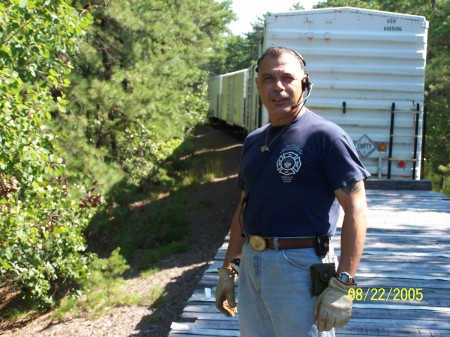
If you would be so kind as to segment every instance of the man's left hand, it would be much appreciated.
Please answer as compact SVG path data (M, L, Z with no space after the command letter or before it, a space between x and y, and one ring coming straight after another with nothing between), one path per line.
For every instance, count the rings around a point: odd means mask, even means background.
M217 309L227 316L232 316L236 315L237 311L236 303L235 298L235 285L237 274L234 269L219 268L218 271L219 277L219 281L216 290L215 295L216 301L215 301Z
M343 327L350 319L352 311L352 301L348 295L348 290L355 285L347 285L341 282L334 277L332 277L329 282L328 287L319 295L315 308L315 318L317 321L317 327L320 332L328 331L335 327L338 328Z

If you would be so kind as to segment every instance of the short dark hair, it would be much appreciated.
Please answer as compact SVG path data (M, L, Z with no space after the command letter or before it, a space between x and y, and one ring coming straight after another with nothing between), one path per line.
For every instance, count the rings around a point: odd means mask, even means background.
M280 56L283 54L288 53L295 56L299 61L303 71L304 70L305 70L306 63L303 57L296 51L292 49L287 47L278 46L274 46L266 49L257 61L255 71L258 72L259 70L259 66L262 61L262 60L268 56L275 57L275 58Z

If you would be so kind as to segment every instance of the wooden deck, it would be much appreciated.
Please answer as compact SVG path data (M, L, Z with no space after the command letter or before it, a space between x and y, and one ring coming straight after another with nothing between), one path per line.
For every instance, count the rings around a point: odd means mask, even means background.
M357 274L359 293L354 301L352 318L345 328L336 330L336 335L353 337L364 336L450 336L450 201L444 195L427 191L368 190L369 216L369 225L364 253ZM221 266L228 242L226 237L224 244L218 251L214 262L205 273L178 322L173 322L169 337L192 336L239 336L238 317L228 318L219 313L214 306L214 291L217 280L217 267ZM334 240L335 248L339 254L339 231ZM210 289L213 293L208 297Z

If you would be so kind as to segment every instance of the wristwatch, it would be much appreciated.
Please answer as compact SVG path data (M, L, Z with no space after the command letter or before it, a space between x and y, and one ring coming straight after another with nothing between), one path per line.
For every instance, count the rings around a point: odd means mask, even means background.
M337 273L336 276L337 280L345 284L355 284L355 282L354 278L351 277L349 273L345 272L339 272L341 273Z
M231 260L230 263L231 268L238 274L239 274L240 259L239 258L235 258Z

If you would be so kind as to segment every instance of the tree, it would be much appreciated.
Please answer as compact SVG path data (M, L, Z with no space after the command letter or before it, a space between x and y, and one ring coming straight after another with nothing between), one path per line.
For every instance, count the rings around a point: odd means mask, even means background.
M241 36L231 35L226 38L224 44L216 48L215 52L215 56L210 63L209 70L210 75L217 75L235 71L245 69L256 63L259 54L260 44L263 34L265 16L270 13L266 13L263 18L259 17L256 22L252 24L252 31Z
M68 283L82 279L87 273L87 259L82 231L87 222L87 213L79 207L76 199L71 198L71 188L66 179L66 170L54 135L46 126L45 121L51 117L51 111L58 109L63 112L66 101L65 89L68 84L67 76L71 69L69 53L75 51L85 29L90 22L89 16L82 17L64 0L54 0L50 2L13 0L0 3L0 123L2 130L0 140L0 279L2 283L8 280L21 288L25 296L47 304L53 301L52 295Z
M379 6L378 1L366 0L328 0L330 1L319 2L316 6L315 4L314 8L319 8L340 7L352 7L361 8L376 9L380 9Z
M450 41L449 37L450 29L450 1L436 1L433 6L429 6L427 18L430 22L428 45L428 55L426 75L426 105L428 112L426 145L427 143L426 158L430 163L433 172L439 172L439 166L450 164L450 124L448 114L450 110Z
M290 10L304 10L304 8L301 4L300 2L296 2L298 3L294 3L292 6L292 9Z
M77 6L89 9L95 19L95 23L88 34L89 44L84 45L77 61L76 76L72 81L70 115L59 115L62 125L67 118L78 121L90 145L103 150L105 161L118 163L132 182L137 183L149 177L157 181L161 163L182 141L189 130L202 119L207 110L206 101L201 99L204 94L205 66L213 56L213 49L221 40L221 33L226 31L226 26L233 16L229 8L231 1L216 2L212 0L184 1L143 0L121 1L95 1L79 0Z

